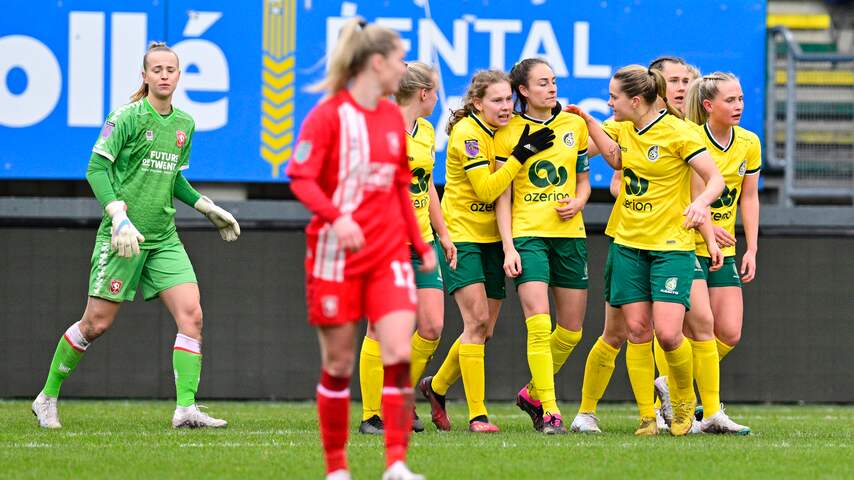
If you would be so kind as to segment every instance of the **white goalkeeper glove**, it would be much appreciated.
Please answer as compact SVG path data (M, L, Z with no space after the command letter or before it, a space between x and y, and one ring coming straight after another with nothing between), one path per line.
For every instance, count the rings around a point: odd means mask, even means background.
M111 243L112 249L117 251L120 257L130 257L140 254L139 244L145 241L145 239L131 222L126 214L127 206L125 202L117 200L109 203L105 208L105 210L112 220L112 226L111 230L112 234Z
M235 241L240 234L240 227L233 215L220 207L214 204L212 200L205 196L203 196L195 203L194 208L206 216L216 227L219 231L222 238L228 242Z

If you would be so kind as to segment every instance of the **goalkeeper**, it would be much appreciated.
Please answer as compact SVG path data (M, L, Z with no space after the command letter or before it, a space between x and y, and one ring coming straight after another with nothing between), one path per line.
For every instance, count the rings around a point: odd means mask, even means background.
M110 328L123 301L132 301L139 285L146 301L160 297L176 322L178 331L173 350L173 365L177 395L177 406L172 419L172 427L225 427L227 422L207 415L196 407L195 398L201 371L202 314L199 291L194 270L176 231L174 220L173 196L204 214L218 229L224 241L235 241L241 232L233 216L193 189L181 172L188 167L195 121L188 115L170 104L180 76L178 56L163 43L151 44L143 59L142 85L131 98L133 102L119 108L110 114L94 146L87 172L87 179L105 212L97 234L91 264L87 305L81 320L70 326L59 340L45 385L33 403L32 409L42 428L60 428L57 400L62 382L73 372L91 343Z

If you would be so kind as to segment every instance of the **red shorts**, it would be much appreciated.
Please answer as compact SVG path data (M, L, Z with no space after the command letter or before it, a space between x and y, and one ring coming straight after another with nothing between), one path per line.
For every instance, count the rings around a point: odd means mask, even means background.
M375 268L362 274L345 276L342 281L323 279L313 274L314 262L311 256L306 257L306 283L307 305L309 323L315 326L330 326L356 322L366 317L369 323L375 323L389 313L402 310L414 312L416 307L416 291L414 279L414 273L407 250L401 245L400 253L377 264Z

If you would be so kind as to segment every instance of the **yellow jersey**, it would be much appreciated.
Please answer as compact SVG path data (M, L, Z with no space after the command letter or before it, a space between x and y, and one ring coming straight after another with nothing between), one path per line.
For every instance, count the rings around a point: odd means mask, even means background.
M621 188L616 198L607 222L604 234L613 239L616 234L616 229L620 222L621 203L624 201L624 189ZM613 127L605 127L607 125L616 123L611 119L604 121L602 126L605 131L613 130Z
M516 175L513 181L512 232L513 237L547 237L586 238L585 229L581 212L568 221L563 221L553 208L563 205L557 200L576 197L577 173L589 172L589 162L587 157L588 131L585 121L575 114L560 112L546 120L537 120L524 114L514 115L508 124L495 134L496 160L503 161L509 157L526 125L534 132L546 126L552 129L555 135L553 146L530 157Z
M714 224L726 230L731 234L735 236L735 228L737 207L742 190L743 179L747 175L755 175L759 173L761 168L761 146L758 136L751 132L738 126L732 127L730 143L726 146L719 144L713 136L707 125L698 125L692 128L701 136L724 179L725 186L720 198L711 204L711 216ZM695 235L697 255L706 257L710 256L707 246L701 235L697 231ZM724 256L734 256L736 252L735 245L721 249Z
M651 251L694 251L695 247L693 232L683 227L684 220L683 213L691 201L691 168L688 163L707 149L696 133L683 121L663 110L650 124L639 130L630 122L618 122L602 124L605 132L619 144L621 149L624 198L620 204L620 220L615 232L615 243L626 246Z
M429 211L430 203L429 188L432 182L432 176L435 160L435 132L430 122L423 118L417 118L412 132L408 132L406 137L408 160L408 165L411 172L410 195L416 215L422 237L425 242L433 242L433 232L430 220Z

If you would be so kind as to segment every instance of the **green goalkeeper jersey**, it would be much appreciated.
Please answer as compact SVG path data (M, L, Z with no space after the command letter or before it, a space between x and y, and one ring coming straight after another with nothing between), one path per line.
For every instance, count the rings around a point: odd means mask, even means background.
M111 183L118 199L126 202L128 218L145 238L140 249L151 249L175 236L176 230L174 220L173 189L177 174L189 166L189 158L194 127L194 121L188 114L176 108L167 116L160 115L145 98L120 107L109 115L92 151L108 159L113 163L109 173ZM111 218L105 214L96 237L109 239L111 235Z

